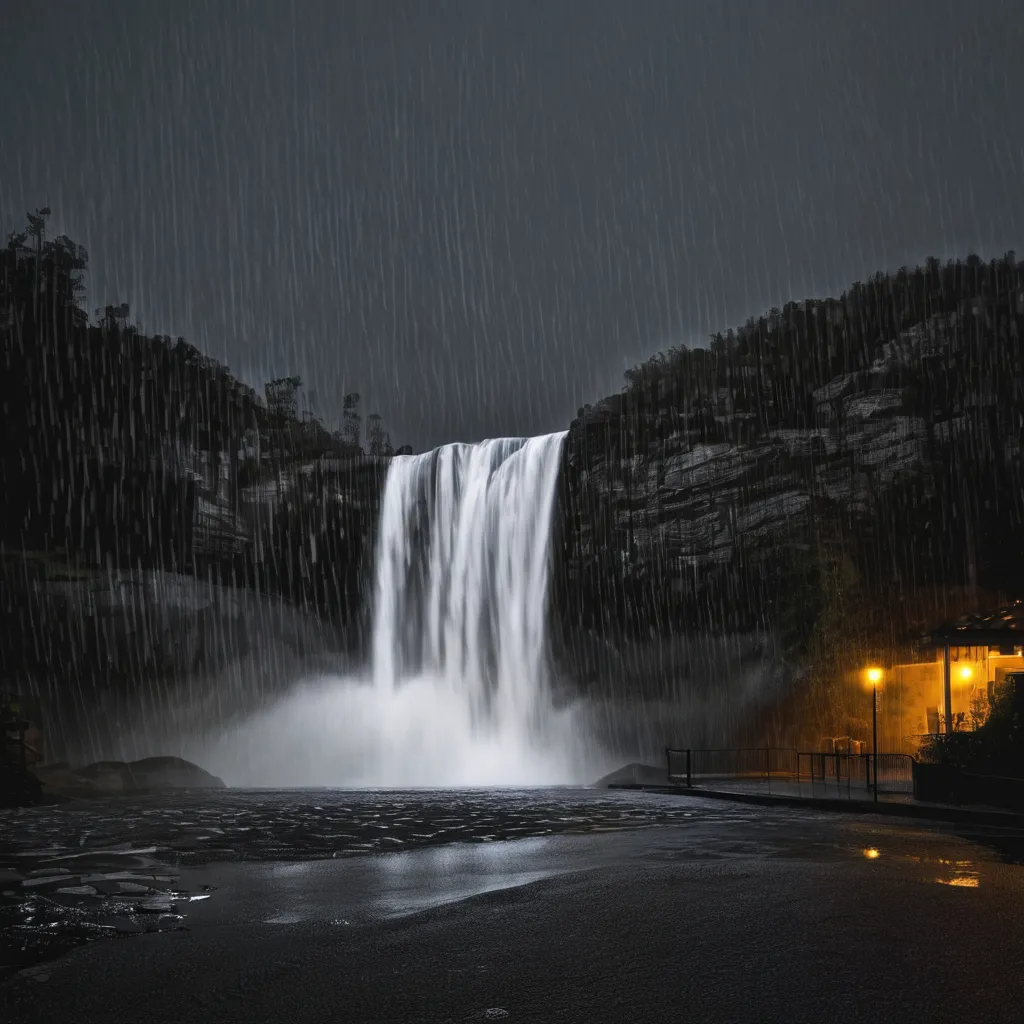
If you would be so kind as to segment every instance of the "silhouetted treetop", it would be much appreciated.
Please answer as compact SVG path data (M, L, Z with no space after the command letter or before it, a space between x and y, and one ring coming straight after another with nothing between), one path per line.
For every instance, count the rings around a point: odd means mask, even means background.
M788 302L725 332L710 336L708 349L675 346L626 371L624 392L638 414L721 414L723 410L755 431L810 425L814 417L815 393L844 374L875 373L881 386L907 389L910 402L928 374L929 344L923 335L941 333L954 337L966 380L991 373L994 387L1007 387L1020 366L1020 340L1011 325L1024 309L1024 266L1012 251L987 263L975 254L943 265L934 257L912 270L902 267L893 274L878 273L866 282L857 282L839 297ZM1008 342L997 350L978 348L980 331ZM895 358L895 348L910 346L914 351Z

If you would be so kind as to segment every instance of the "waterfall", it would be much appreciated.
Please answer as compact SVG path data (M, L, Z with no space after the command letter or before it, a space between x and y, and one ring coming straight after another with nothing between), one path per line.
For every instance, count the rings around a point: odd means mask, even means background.
M374 685L390 689L423 674L440 677L464 699L475 729L516 725L529 729L535 725L548 697L546 627L550 529L564 433L533 438L489 440L476 445L452 444L421 456L396 458L389 469L382 511L377 564L373 645Z
M303 682L275 706L253 716L194 758L233 785L390 787L528 785L580 782L594 777L577 728L575 710L553 706L546 635L551 525L565 433L446 446L420 456L395 456L389 467L377 536L372 641L368 671L361 676L321 675Z

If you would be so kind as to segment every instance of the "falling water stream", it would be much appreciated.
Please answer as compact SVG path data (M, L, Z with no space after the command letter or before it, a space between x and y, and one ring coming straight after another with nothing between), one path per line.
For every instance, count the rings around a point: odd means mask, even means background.
M545 639L550 523L563 434L527 439L488 440L477 445L449 445L422 456L396 460L388 478L381 523L376 592L373 655L375 685L387 691L423 674L445 680L464 700L476 728L485 729L488 724L528 729L545 706L548 678Z
M246 785L388 787L546 784L583 781L588 777L572 709L555 709L551 696L546 627L552 513L565 433L529 438L446 445L424 455L393 458L386 482L377 548L371 667L362 677L324 676L304 681L283 700L218 737L201 755L209 768L230 783Z

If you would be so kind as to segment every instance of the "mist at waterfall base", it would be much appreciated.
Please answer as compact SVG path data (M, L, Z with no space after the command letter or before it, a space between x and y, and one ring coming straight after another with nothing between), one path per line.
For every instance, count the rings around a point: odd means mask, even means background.
M389 467L377 540L371 660L364 673L342 675L319 674L299 681L284 698L228 727L187 744L187 754L230 784L247 786L440 787L565 784L590 781L608 763L587 739L579 708L554 706L546 628L551 525L564 433L526 439L503 439L445 446L423 455L396 457Z

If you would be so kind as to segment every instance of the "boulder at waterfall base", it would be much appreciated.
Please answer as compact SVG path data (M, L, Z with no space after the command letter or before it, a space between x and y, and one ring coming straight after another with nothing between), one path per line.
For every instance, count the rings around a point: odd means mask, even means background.
M213 789L226 788L223 781L200 767L181 758L168 756L147 758L131 762L113 761L101 761L73 770L64 764L39 767L35 772L46 794L57 798L94 797L124 794L143 794L196 789Z

